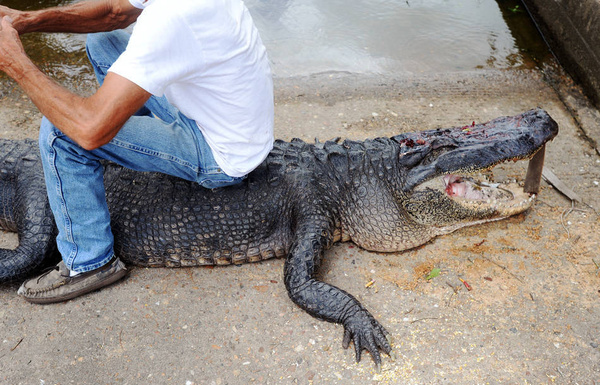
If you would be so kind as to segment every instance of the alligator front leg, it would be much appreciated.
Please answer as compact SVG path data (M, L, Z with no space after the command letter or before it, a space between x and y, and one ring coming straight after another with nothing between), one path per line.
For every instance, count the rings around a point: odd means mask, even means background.
M321 232L312 232L313 236L307 236L294 242L285 264L284 279L288 293L293 302L314 317L343 325L344 329L343 347L347 349L353 339L357 363L361 358L362 349L368 350L379 370L381 364L380 349L387 354L391 354L391 346L386 337L389 333L382 326L361 304L358 300L348 293L336 287L314 278L323 250Z

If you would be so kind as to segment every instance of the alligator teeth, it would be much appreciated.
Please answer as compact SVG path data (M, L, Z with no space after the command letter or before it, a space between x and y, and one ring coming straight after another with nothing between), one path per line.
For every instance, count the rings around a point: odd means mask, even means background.
M494 188L498 188L500 185L500 183L490 183L481 181L479 184L486 187Z

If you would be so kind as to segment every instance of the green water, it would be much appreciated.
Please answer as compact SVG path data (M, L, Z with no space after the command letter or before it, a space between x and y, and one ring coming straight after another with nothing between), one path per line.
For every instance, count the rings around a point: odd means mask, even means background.
M532 68L549 57L549 53L519 0L364 0L360 1L316 0L247 0L246 4L253 16L268 50L275 76L285 77L332 71L387 75L428 73L484 69ZM23 43L28 54L44 72L67 84L88 84L95 80L85 54L85 36L68 34L38 34L23 35ZM64 4L70 1L48 0L0 0L0 4L19 9L33 9Z

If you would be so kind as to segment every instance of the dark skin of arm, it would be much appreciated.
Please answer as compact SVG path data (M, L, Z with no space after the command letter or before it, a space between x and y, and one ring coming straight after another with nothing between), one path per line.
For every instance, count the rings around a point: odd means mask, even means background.
M67 6L28 12L19 11L0 6L0 69L17 82L31 99L41 112L45 116L65 134L85 149L93 150L109 142L132 115L141 108L151 95L136 84L112 72L108 73L102 85L94 94L88 97L83 97L73 93L58 84L38 69L25 53L19 35L30 32L78 32L82 33L108 31L128 26L137 19L142 11L130 5L129 0L91 0Z

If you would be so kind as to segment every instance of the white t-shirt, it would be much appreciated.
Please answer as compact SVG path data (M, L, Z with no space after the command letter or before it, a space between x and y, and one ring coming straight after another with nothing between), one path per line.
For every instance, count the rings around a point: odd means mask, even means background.
M189 118L195 120L211 148L215 159L224 172L233 177L246 175L263 161L273 146L273 86L271 72L266 52L257 30L247 9L241 0L129 0L135 7L144 9L137 21L126 49L109 70L135 83L153 95L166 96L167 100Z

